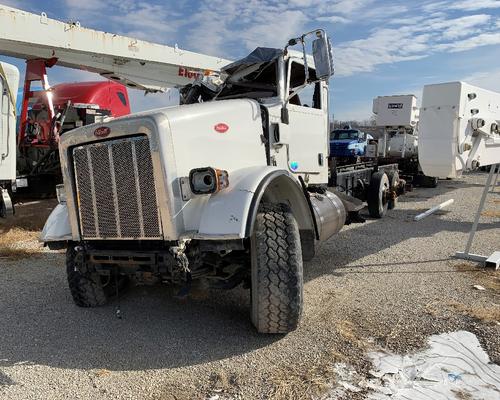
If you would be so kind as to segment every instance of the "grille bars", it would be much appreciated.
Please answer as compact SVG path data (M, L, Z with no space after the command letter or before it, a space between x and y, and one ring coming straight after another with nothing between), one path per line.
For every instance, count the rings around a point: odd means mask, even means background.
M77 190L81 232L84 239L160 239L162 234L155 188L152 163L149 142L146 136L140 136L83 145L74 149L75 186Z

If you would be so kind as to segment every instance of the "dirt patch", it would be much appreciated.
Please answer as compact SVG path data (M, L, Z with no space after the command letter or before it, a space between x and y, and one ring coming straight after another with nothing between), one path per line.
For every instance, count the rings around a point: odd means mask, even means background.
M326 355L324 359L309 368L304 368L304 366L299 370L292 367L276 370L271 376L269 380L271 387L269 392L267 398L275 400L298 399L307 399L318 398L326 394L330 389L334 383L334 365L331 359Z
M486 210L481 213L481 215L484 217L496 218L500 218L500 211L492 210Z
M461 263L456 265L457 270L461 272L467 273L480 285L486 288L491 290L491 292L487 292L488 294L497 295L497 297L500 293L500 271L496 271L492 269L487 269L476 264L477 263Z
M452 301L445 304L460 313L474 318L483 322L489 323L493 323L500 322L500 305L492 303L485 306L469 306L457 301Z
M43 251L43 247L38 241L39 236L44 224L50 213L57 203L55 199L28 202L16 205L16 215L5 220L0 219L0 259L20 259L33 256Z
M0 233L0 259L20 259L33 256L41 251L42 247L38 243L39 232L35 231L30 231L19 228L13 228Z
M460 400L473 400L472 396L470 393L466 393L466 392L459 390L461 391L451 391L455 393L456 397Z

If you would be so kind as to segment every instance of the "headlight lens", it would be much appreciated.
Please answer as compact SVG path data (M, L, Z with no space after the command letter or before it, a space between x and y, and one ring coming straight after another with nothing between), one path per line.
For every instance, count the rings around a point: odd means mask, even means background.
M194 194L209 194L217 192L229 186L228 171L217 169L210 167L202 168L190 170L189 179L191 190Z

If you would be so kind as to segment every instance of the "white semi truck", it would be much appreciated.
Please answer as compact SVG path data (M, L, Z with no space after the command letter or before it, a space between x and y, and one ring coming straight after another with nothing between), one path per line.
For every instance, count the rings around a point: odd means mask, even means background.
M313 258L315 242L327 240L342 228L353 206L348 200L328 191L328 81L334 70L330 44L324 30L315 30L289 42L284 49L258 48L247 57L222 68L221 82L208 84L201 80L183 91L184 105L142 113L76 129L60 137L60 155L65 189L59 193L60 203L46 222L41 239L52 248L67 247L67 270L70 289L76 304L85 307L102 305L129 277L144 282L172 282L188 287L196 280L206 282L210 288L232 288L241 284L251 289L251 316L257 331L265 333L283 333L296 329L302 310L303 286L303 261ZM380 206L384 207L388 190L387 176L380 180ZM313 56L306 55L306 43L312 44ZM301 53L288 48L297 44L304 46Z
M16 178L16 100L19 82L19 70L13 65L2 62L0 62L0 219L13 214L13 208L8 188L13 180L14 182Z

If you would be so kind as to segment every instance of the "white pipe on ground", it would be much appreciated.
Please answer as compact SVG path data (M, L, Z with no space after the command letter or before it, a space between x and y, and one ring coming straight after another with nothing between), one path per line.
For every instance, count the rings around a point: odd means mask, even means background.
M450 199L420 214L414 217L414 221L419 221L434 213L435 212L440 210L454 203L454 199Z

